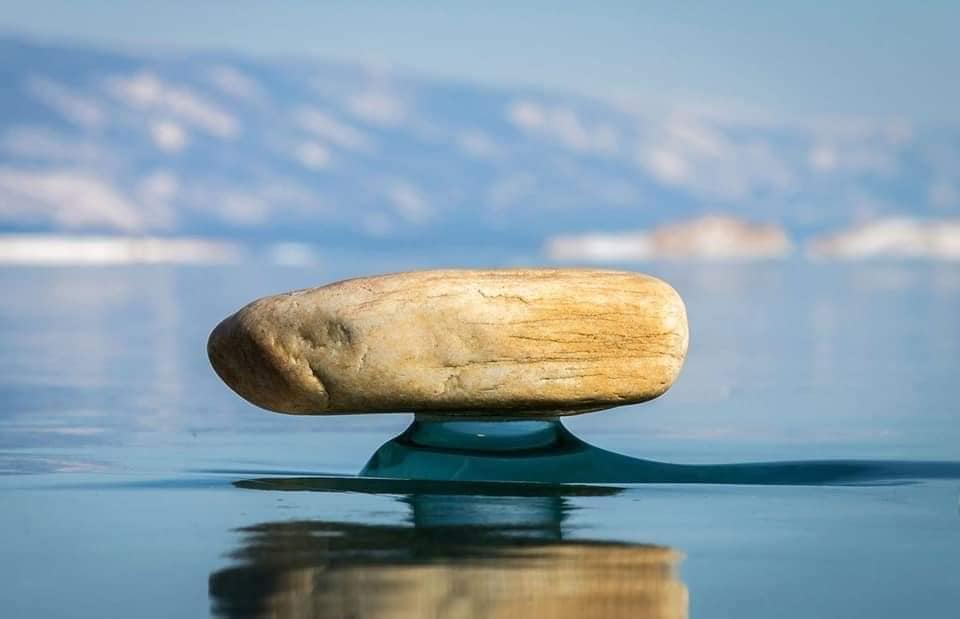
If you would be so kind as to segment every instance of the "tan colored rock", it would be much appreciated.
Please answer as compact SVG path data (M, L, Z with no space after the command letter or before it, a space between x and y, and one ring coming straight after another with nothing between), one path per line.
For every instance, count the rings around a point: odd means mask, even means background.
M349 280L256 300L219 324L209 338L208 353L215 371L235 391L250 402L273 411L298 414L322 414L411 411L466 416L531 417L571 414L653 399L667 390L678 375L687 349L688 333L684 304L672 287L657 279L636 273L575 269L518 269L510 270L447 270L401 273Z

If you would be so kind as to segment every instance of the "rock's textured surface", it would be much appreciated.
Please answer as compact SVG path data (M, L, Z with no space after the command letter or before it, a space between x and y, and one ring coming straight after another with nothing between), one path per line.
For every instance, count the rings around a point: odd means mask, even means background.
M625 272L572 269L515 269L511 270L446 270L402 273L348 280L321 287L263 298L248 305L216 327L208 342L209 357L218 375L241 396L259 406L278 412L305 414L412 411L472 416L531 417L571 414L653 399L668 389L679 373L687 348L688 333L684 305L670 285L649 276Z

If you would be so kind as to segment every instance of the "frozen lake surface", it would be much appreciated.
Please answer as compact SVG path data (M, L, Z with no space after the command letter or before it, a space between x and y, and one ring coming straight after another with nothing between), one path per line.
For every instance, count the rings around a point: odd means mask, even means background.
M558 488L397 484L386 489L309 481L355 475L378 447L409 425L410 415L304 418L267 414L241 401L216 379L205 358L205 338L217 321L255 297L356 275L440 265L428 259L331 255L320 267L4 267L0 272L0 544L0 606L9 617L334 616L453 616L529 612L578 616L675 616L687 597L691 617L856 617L949 616L960 607L960 475L960 412L955 394L960 368L960 267L925 264L812 264L800 262L730 265L650 264L641 269L669 280L685 298L692 330L686 366L674 388L658 401L564 420L578 437L619 453L673 463L836 460L874 463L888 472L868 479L770 485L650 483Z

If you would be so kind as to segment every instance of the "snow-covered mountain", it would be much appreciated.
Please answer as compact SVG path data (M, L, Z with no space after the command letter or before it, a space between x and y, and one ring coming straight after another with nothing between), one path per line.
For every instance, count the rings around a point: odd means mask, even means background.
M793 238L804 238L874 218L892 216L948 217L960 215L960 129L864 119L785 121L726 118L718 114L650 110L555 93L427 79L366 67L306 60L242 58L227 54L119 52L0 38L0 232L26 232L230 237L247 241L290 240L330 244L541 245L546 238L587 232L617 233L715 213L783 226Z

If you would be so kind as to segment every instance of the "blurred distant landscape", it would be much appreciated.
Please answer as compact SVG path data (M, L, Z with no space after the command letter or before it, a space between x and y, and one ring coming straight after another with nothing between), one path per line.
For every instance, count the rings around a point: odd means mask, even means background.
M741 117L708 110L672 111L532 89L500 88L400 73L367 66L285 58L255 59L231 53L106 51L97 47L0 38L0 257L0 262L238 261L252 248L267 248L276 262L309 262L312 248L395 249L504 248L559 261L624 261L663 258L897 257L960 260L960 128L916 123L908 118L884 121L866 118L783 120Z

